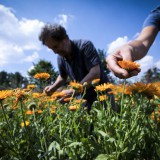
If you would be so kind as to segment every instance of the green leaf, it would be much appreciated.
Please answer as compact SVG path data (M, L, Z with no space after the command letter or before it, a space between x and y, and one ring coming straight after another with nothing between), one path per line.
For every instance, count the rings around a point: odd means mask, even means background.
M106 154L100 154L99 156L98 154L98 158L97 156L95 160L106 160L110 157Z
M98 131L96 131L104 137L108 137L110 136L106 133L100 130Z
M81 146L82 144L82 142L74 142L70 144L69 147L72 147L75 146L73 147L77 146Z
M54 141L49 145L48 150L48 151L52 151L54 149L60 150L60 146L59 143L58 143L55 141Z

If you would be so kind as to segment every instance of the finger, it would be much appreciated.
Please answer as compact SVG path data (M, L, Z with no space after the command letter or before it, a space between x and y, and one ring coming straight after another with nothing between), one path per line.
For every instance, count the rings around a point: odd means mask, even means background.
M118 60L122 58L116 56L116 57L113 55L109 55L107 59L107 66L114 74L120 78L121 76L121 78L124 77L124 78L128 77L128 72L124 69L121 68L117 63Z

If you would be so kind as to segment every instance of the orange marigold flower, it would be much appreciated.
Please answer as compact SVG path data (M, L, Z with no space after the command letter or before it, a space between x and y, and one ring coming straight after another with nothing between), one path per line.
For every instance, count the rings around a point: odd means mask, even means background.
M131 90L133 92L137 93L141 93L145 96L150 99L154 98L154 95L159 97L160 99L160 94L156 87L154 87L156 86L150 83L146 84L139 82L137 82L132 85L128 87L130 91Z
M34 114L34 112L30 110L26 111L27 116L28 115L30 115Z
M109 89L115 88L114 87L114 85L110 83L106 83L99 85L95 87L95 91L101 91L99 92L105 91Z
M35 88L35 85L33 84L29 84L28 86L27 84L27 89L29 89L30 90Z
M28 126L30 122L29 121L25 121L25 123L24 125L24 121L22 124L21 122L21 127L24 127L26 125L27 126Z
M40 80L43 79L48 80L46 79L50 78L50 74L44 72L42 73L38 73L34 75L34 79L35 78Z
M13 91L11 90L4 90L0 91L0 100L6 99L7 98L13 95Z
M16 89L15 92L16 98L16 102L19 100L23 100L27 98L28 98L29 94L23 90L21 89Z
M71 97L67 97L69 98L66 98L62 101L66 102L70 102L73 98Z
M103 95L99 96L100 101L104 101L108 99L107 95Z
M55 112L54 108L53 110L52 108L50 111L51 114L54 114Z
M44 111L41 110L37 110L37 113L40 114Z
M115 85L113 89L112 87L112 93L116 95L122 93L126 94L127 95L131 95L132 93L126 84L125 87L121 84L119 85Z
M118 65L122 68L128 71L131 71L140 67L140 65L138 63L130 61L126 61L124 60L122 61L118 61Z
M76 99L75 102L78 103L86 103L88 101L85 99Z
M68 110L73 111L77 110L79 107L75 105L71 106L68 108Z
M70 86L74 89L79 92L83 92L83 85L74 81L72 82L70 82Z
M51 97L54 98L60 98L65 96L66 95L62 92L54 92Z
M100 81L100 79L95 79L92 81L92 85L98 85Z

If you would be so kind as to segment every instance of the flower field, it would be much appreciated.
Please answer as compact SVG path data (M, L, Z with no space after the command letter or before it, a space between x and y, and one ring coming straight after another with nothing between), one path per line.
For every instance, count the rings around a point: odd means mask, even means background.
M90 112L86 112L85 104L86 100L82 96L80 100L73 97L65 98L63 104L58 101L60 98L64 96L61 92L56 92L49 96L44 93L34 92L35 86L30 84L26 89L6 90L0 91L0 159L3 160L9 159L10 160L36 160L40 159L47 160L81 160L103 160L112 159L116 160L120 159L127 160L135 159L156 160L160 159L160 86L160 82L145 84L138 82L131 85L118 85L108 84L98 85L98 81L95 80L93 84L97 93L98 101L95 101ZM103 93L110 88L111 88L116 100L116 110L113 110L107 96ZM72 82L69 87L79 89L85 91L85 86ZM103 107L107 105L108 107Z

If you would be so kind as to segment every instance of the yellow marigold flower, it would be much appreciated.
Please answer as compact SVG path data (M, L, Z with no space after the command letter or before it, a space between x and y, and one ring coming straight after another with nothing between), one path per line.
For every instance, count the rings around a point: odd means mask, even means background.
M56 109L58 107L54 105L51 106L52 109Z
M126 94L127 95L131 95L132 93L126 84L125 87L121 84L119 85L115 85L112 89L112 93L116 95L122 93Z
M100 101L104 101L108 99L107 95L103 95L99 96Z
M66 95L62 92L54 92L51 97L54 98L60 98L65 96Z
M151 117L151 119L155 120L156 119L159 123L160 121L160 110L156 110L158 111L152 112L152 113L150 117Z
M134 93L141 93L148 98L151 99L155 96L154 95L159 97L160 99L160 94L155 86L156 85L154 85L150 83L146 84L139 82L137 82L132 85L128 87L130 91L132 91Z
M66 98L62 101L66 102L70 102L73 98L71 97L67 97L69 98Z
M46 79L50 78L50 74L44 72L42 73L38 73L34 75L34 79L35 78L40 80L43 79L48 80Z
M15 92L16 98L16 102L19 100L23 100L27 98L28 98L29 94L23 90L21 89L16 89Z
M78 106L74 105L72 107L71 105L68 109L68 110L73 111L74 111L79 108Z
M0 91L0 100L6 99L7 98L13 95L13 91L11 90L4 90Z
M83 92L83 85L74 81L72 82L70 82L70 86L74 89L79 92Z
M126 61L124 60L122 61L118 61L118 65L122 68L128 71L131 71L140 67L140 65L138 63L130 61Z
M54 114L55 112L54 108L53 110L52 108L50 111L51 114Z
M26 111L27 116L28 115L30 115L34 114L34 112L30 110Z
M24 127L26 125L27 126L28 126L30 122L29 121L25 121L25 123L24 125L24 121L22 124L21 122L21 127Z
M113 84L109 83L106 83L99 85L95 87L95 91L101 91L99 92L105 91L109 89L111 89L115 86Z
M100 80L101 79L95 79L92 81L92 85L94 85L94 86L99 84Z
M88 101L85 99L76 99L75 102L78 103L86 103Z
M27 84L27 89L29 89L30 90L35 88L35 85L33 84L29 84L28 86Z

